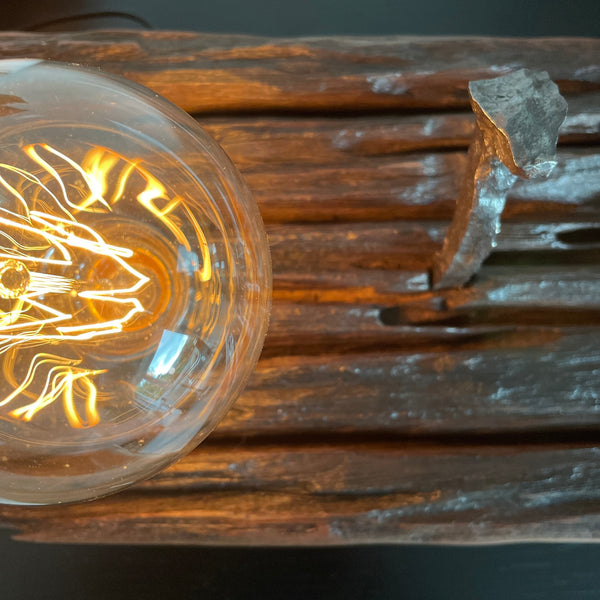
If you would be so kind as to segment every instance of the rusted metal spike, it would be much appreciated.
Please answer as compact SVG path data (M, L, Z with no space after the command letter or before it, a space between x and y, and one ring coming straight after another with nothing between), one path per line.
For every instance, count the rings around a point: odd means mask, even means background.
M517 177L530 178L547 176L556 164L555 154L559 128L566 116L567 104L546 72L523 69L498 78L469 83L471 105L476 117L476 133L469 149L469 162L454 217L449 227L442 250L436 255L432 272L432 284L435 289L460 286L468 282L494 248L496 237L500 230L500 217L509 191Z

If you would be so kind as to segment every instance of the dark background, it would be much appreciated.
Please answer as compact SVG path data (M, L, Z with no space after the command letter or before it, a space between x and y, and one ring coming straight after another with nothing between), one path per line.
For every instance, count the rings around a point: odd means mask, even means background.
M284 549L35 545L11 540L9 532L0 530L0 598L8 600L55 600L67 598L127 600L208 598L212 600L235 598L326 600L332 599L557 600L600 599L600 545L568 544L532 544L478 547L394 546ZM234 32L274 36L348 34L510 35L515 36L567 35L599 36L600 32L600 0L495 0L469 0L454 2L442 0L208 0L3 0L0 5L0 28L49 31L107 27L182 29L212 32Z
M413 600L597 600L600 596L598 569L600 562L600 545L548 544L477 547L391 546L289 549L160 547L156 546L130 547L38 545L9 542L7 534L2 544L0 595L5 600L101 600L180 600L195 599L218 600L234 599L253 600Z
M45 29L83 28L93 26L119 25L133 27L145 26L160 29L180 29L213 32L234 32L273 36L347 34L402 34L459 35L474 34L520 36L561 35L600 35L600 0L313 0L1 0L0 5L0 23L3 28L32 28L45 23Z

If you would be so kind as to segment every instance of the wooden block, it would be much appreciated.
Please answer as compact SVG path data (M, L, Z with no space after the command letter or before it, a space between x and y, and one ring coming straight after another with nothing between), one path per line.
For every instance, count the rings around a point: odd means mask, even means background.
M208 442L161 475L121 495L86 505L46 508L1 507L0 519L28 540L103 543L194 543L203 544L490 543L515 541L596 540L600 539L598 447L600 347L600 39L553 39L320 38L288 40L173 32L106 31L56 34L0 33L0 57L62 60L97 66L147 85L190 112L221 143L245 175L266 222L273 257L274 300L270 330L262 358L245 392ZM518 183L509 196L497 248L468 287L435 293L429 289L431 262L453 214L473 125L466 92L468 80L498 76L523 67L547 70L569 100L569 114L560 132L559 164L547 181Z

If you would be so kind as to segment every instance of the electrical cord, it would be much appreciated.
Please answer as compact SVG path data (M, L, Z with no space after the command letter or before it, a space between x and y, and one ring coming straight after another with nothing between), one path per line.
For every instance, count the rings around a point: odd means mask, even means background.
M124 19L135 23L145 29L153 29L153 26L147 21L139 16L117 11L103 11L105 12L87 13L54 19L20 28L24 31L43 31L49 27L53 27L76 23L79 21L85 22L95 19L108 19L112 18L119 19ZM83 30L88 27L82 27Z

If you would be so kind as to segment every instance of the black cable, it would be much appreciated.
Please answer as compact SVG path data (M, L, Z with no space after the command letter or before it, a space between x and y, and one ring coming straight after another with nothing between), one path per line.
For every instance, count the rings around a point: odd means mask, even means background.
M130 14L117 11L104 11L106 12L88 13L55 19L22 28L23 31L38 31L46 27L64 24L79 20L87 20L99 18L123 18L136 23L146 29L153 29L152 25L144 19L135 15Z

